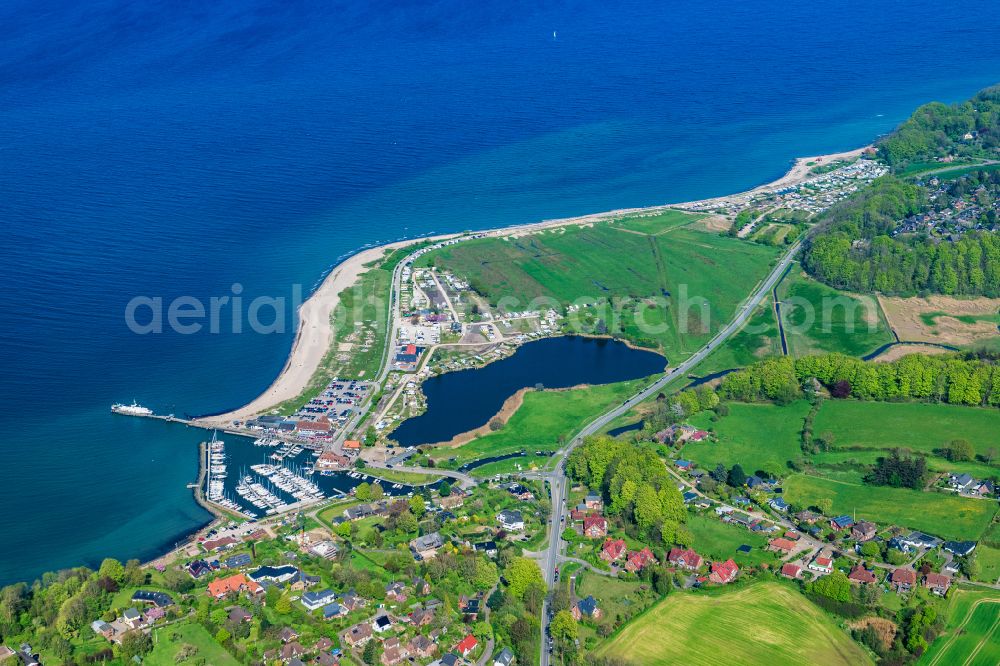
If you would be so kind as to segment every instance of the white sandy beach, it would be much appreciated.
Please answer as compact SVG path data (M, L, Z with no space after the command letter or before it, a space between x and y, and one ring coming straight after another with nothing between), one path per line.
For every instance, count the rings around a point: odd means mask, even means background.
M298 331L285 367L267 390L245 406L227 413L198 420L202 425L227 425L235 420L243 420L268 411L276 405L300 395L307 385L333 342L332 317L343 290L351 287L366 270L364 265L383 257L386 251L428 240L440 240L451 235L443 235L397 242L365 250L350 257L335 267L319 287L300 307ZM668 209L723 201L763 191L774 190L794 185L808 178L813 165L859 156L868 146L855 150L820 156L798 158L788 172L781 178L748 191L704 200L638 208L621 209L575 217L549 220L484 231L483 233L500 236L517 234L558 226L586 224L638 214L651 214Z

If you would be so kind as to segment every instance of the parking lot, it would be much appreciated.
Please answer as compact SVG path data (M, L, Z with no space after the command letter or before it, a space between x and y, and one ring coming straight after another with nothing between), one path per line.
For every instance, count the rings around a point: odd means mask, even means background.
M317 420L325 415L331 422L342 424L346 422L360 403L367 397L372 389L373 383L355 380L343 380L334 378L322 393L296 412L295 417Z

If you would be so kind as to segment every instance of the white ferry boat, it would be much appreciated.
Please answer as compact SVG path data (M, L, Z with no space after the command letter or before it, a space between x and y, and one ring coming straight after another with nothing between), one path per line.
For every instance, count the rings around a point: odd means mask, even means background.
M111 406L111 412L118 414L136 416L149 416L153 415L153 411L149 408L138 404L137 402L133 401L131 405L116 403Z

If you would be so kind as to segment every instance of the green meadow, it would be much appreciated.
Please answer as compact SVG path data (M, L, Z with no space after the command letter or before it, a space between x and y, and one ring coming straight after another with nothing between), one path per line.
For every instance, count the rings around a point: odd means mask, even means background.
M1000 592L989 590L956 589L950 595L945 632L934 641L918 662L922 666L947 666L953 664L977 666L994 666L1000 662Z
M468 279L472 287L494 304L512 310L528 307L534 299L550 299L562 307L574 304L582 308L570 315L584 332L601 320L610 333L620 335L638 344L663 350L673 362L691 355L731 319L736 309L768 271L779 250L684 226L685 217L693 222L698 217L671 210L660 216L551 229L517 237L492 237L468 241L429 253L420 262L452 270Z
M862 356L893 340L893 336L884 320L877 300L869 296L853 295L833 289L807 277L797 265L781 283L778 290L789 353L796 356L825 352L838 352L854 356Z
M718 441L686 444L680 455L695 462L704 469L711 470L720 462L729 467L738 462L748 474L760 469L765 469L777 473L787 469L787 461L801 456L801 427L810 407L808 402L801 400L785 406L762 404L728 403L729 414L712 421L713 413L703 412L693 417L690 422L697 427L714 431Z
M694 514L689 516L686 525L694 538L692 548L707 560L725 560L731 558L740 566L764 563L774 563L777 559L774 553L767 551L768 539L762 535L741 527L724 523L713 515L698 515ZM748 554L738 553L736 549L743 545L752 546L752 551Z
M809 506L824 498L832 499L833 513L852 515L884 524L893 524L910 529L920 530L946 539L965 540L978 540L990 524L998 508L994 502L959 497L950 494L863 484L858 480L843 480L794 473L783 481L784 495L788 503Z

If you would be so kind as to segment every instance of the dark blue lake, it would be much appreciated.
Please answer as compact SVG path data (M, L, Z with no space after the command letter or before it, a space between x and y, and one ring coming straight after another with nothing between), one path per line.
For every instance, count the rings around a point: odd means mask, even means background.
M407 446L446 441L457 435L482 426L500 410L505 400L521 389L541 384L546 388L565 388L583 384L607 384L650 376L664 371L667 361L661 354L635 349L617 341L576 336L564 336L531 342L523 346L512 356L481 368L448 373L431 378L423 384L422 389L427 398L427 409L423 414L405 421L391 436L402 445Z

